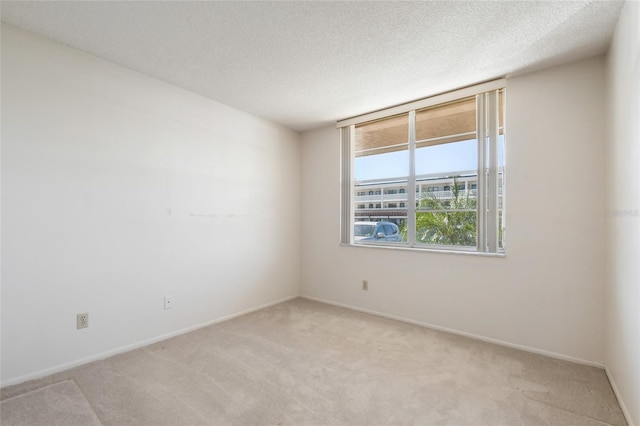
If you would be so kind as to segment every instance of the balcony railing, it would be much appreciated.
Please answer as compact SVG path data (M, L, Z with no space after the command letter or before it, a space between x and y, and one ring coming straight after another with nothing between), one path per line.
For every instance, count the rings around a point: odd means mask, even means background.
M366 195L359 195L361 196L356 195L354 198L355 201L363 202L364 201L382 201L380 200L389 201L407 201L407 193L396 193L394 194L388 194Z
M396 194L382 194L374 195L354 196L354 203L373 202L381 203L390 201L393 202L402 201L406 202L408 198L406 193L400 193ZM451 200L454 196L453 191L443 191L423 192L416 195L416 200L424 199ZM468 191L468 195L471 199L477 197L477 190L473 189ZM460 197L467 197L467 191L461 190L459 194Z
M406 202L408 199L406 193L399 193L397 194L382 194L372 195L354 196L354 203L372 202L381 203L392 201L390 202ZM439 191L416 193L416 200L424 199L449 200L453 199L454 197L453 191L449 190L445 191ZM464 197L468 196L473 199L477 196L477 189L472 189L468 190L460 190L459 197ZM502 188L499 189L498 197L502 197Z

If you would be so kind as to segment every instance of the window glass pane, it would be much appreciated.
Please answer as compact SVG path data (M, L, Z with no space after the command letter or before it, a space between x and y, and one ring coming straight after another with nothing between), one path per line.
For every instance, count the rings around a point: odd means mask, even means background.
M363 194L354 196L354 221L355 225L354 232L354 238L357 243L396 243L406 241L406 232L402 234L395 232L393 238L382 239L374 235L364 235L362 229L367 226L374 226L382 221L394 224L401 229L405 227L407 215L407 181L389 182L386 178L379 181L360 183L356 183L355 194ZM391 230L396 228L387 225Z
M407 177L409 173L408 128L408 113L390 118L356 126L355 133L355 156L354 173L356 181L376 179L384 179L402 177Z
M475 246L477 239L476 221L477 217L477 190L471 187L477 183L477 174L441 176L416 182L419 189L416 201L416 244ZM443 191L428 191L428 184L435 180L448 183Z
M477 214L475 210L462 211L461 209L454 211L450 211L426 212L422 211L416 212L416 244L433 245L456 246L475 247L477 240L477 235L476 226Z
M416 165L416 175L437 174L447 174L451 175L452 172L461 173L471 171L477 169L477 144L476 140L467 140L465 141L417 148L415 152Z
M355 126L354 191L354 203L356 207L354 214L354 241L361 244L400 243L406 240L406 233L403 235L397 230L406 226L407 210L407 185L410 165L409 156L409 113ZM379 231L383 236L372 230L370 235L364 235L363 229L373 227L378 226ZM365 205L367 208L358 208Z
M459 101L437 106L416 112L416 142L415 161L416 183L416 244L464 246L475 247L477 240L477 179L478 147L476 137L476 102L474 96Z

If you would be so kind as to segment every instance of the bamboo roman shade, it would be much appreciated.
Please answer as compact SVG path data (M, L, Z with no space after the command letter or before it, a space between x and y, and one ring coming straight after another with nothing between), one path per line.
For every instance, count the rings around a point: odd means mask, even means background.
M416 147L420 147L467 140L476 138L476 97L472 96L461 100L416 111Z
M470 96L462 99L421 109L415 112L415 139L417 148L440 144L476 139L476 96ZM355 156L359 157L408 149L409 131L409 112L355 125ZM498 113L500 134L503 134L502 111ZM502 90L498 93L502 99ZM498 102L501 107L502 102Z
M476 100L474 96L461 100L416 111L416 147L466 140L475 138L476 122ZM409 137L409 114L405 113L400 115L361 124L355 126L355 148L356 156L364 156L407 149Z
M355 126L355 153L356 157L378 154L408 149L409 135L409 113L399 115L358 125Z

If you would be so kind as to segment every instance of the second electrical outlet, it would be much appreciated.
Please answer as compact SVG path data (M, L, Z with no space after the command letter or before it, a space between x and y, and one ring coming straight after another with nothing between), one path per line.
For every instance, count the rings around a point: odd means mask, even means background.
M363 280L362 283L362 290L367 291L368 291L368 282L367 280Z

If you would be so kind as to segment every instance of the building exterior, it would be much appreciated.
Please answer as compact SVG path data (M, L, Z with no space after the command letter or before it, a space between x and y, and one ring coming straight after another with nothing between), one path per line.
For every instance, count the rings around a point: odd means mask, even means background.
M354 186L353 209L355 221L389 221L401 225L406 221L408 197L406 179L378 179L357 182ZM431 198L442 202L445 207L454 196L454 185L458 185L459 194L474 200L477 195L477 173L473 171L465 171L443 177L442 174L434 175L424 175L416 176L416 201L418 206L421 199Z

